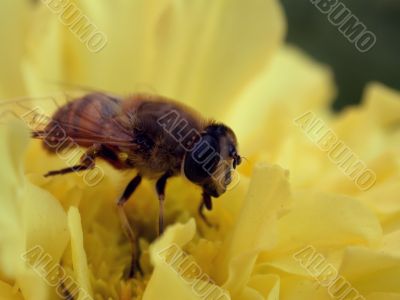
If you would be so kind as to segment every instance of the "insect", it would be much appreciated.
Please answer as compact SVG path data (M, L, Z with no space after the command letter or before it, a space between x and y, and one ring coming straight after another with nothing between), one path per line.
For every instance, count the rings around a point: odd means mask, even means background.
M55 151L54 145L58 145L57 149L68 147L71 141L87 149L80 160L80 164L59 170L51 170L45 176L65 175L69 173L88 170L94 168L96 159L103 159L118 170L137 169L137 174L129 183L117 201L118 211L125 231L131 243L135 244L136 238L130 226L123 207L140 184L143 177L155 180L155 186L159 204L159 235L164 231L164 209L165 191L167 180L172 177L182 175L196 185L201 187L202 197L199 207L199 213L203 220L208 223L204 213L204 209L212 210L212 197L218 197L224 193L232 179L232 172L241 162L236 137L233 131L226 125L202 118L198 113L182 104L157 95L137 94L123 99L119 97L97 92L85 95L58 108L46 126L40 130L33 130L32 137L43 140L45 148L51 152Z

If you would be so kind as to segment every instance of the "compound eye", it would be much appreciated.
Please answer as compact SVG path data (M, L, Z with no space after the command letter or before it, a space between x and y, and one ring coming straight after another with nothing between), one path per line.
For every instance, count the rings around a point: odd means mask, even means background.
M200 183L212 176L212 174L215 170L220 160L219 151L220 151L218 142L213 136L206 134L200 140L195 148L191 151L187 153L184 162L183 170L186 177L187 178L194 183Z
M236 154L236 150L234 146L231 144L229 146L229 151L228 149L229 153L229 156L233 158L234 158Z

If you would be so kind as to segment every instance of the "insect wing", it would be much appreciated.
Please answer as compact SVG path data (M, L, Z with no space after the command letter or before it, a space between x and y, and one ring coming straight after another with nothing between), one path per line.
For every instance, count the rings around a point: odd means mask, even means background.
M103 111L98 107L94 106L95 113L91 115L85 115L81 110L74 111L74 117L79 118L80 122L79 126L65 120L60 121L52 117L56 111L68 108L69 104L75 100L69 95L61 94L42 97L24 97L12 99L0 100L0 124L6 124L14 119L22 120L31 131L34 138L38 138L43 140L50 138L57 142L67 137L79 144L92 144L101 143L119 146L132 146L132 138L127 124L123 124L118 120L114 119L115 115L108 111ZM107 123L111 123L116 130L104 134L101 126ZM114 98L101 93L93 94L113 102L113 105L117 105Z

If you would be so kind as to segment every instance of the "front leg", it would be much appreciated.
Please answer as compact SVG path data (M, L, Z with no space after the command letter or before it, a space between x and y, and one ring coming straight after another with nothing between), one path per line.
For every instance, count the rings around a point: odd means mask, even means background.
M62 175L70 173L75 172L83 171L91 169L95 167L95 158L101 153L102 147L100 144L95 144L90 147L87 150L81 157L80 160L80 164L71 167L65 168L60 170L50 171L44 175L44 177L48 177L58 175Z
M131 245L132 249L131 268L130 266L129 278L133 278L136 268L141 272L140 265L137 261L138 261L138 253L136 253L137 238L132 228L129 223L129 221L123 206L128 200L133 193L139 185L142 179L141 175L139 174L132 179L126 187L123 193L120 197L117 202L117 209L123 230L129 241Z
M208 226L212 227L212 225L208 220L204 213L204 208L207 208L207 210L212 210L212 199L210 195L209 195L204 191L203 190L202 196L202 200L199 206L198 211L201 218Z
M156 185L156 190L159 202L159 235L163 234L164 228L164 209L165 191L166 183L168 178L172 176L172 172L168 171L164 174L157 180Z

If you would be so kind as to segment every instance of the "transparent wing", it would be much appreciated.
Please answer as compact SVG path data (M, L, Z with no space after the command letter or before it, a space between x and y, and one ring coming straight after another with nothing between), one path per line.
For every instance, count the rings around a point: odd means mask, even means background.
M6 124L13 119L17 119L23 121L32 132L32 137L40 139L50 138L55 142L61 141L61 139L65 139L66 134L60 134L59 129L62 129L68 132L67 136L77 143L84 143L89 144L100 143L118 146L135 146L132 136L132 132L129 128L129 118L123 122L119 119L117 120L114 115L99 111L96 107L98 114L96 118L83 114L79 111L74 112L77 118L81 118L84 122L85 126L78 127L71 123L64 121L61 122L52 118L56 111L78 98L77 94L70 94L61 93L55 95L39 97L23 97L11 99L0 100L0 124ZM105 135L101 129L97 129L99 124L103 124L107 122L111 122L115 128L115 134L111 133ZM104 94L98 94L109 98L111 102L113 98ZM52 130L52 127L57 127L58 130ZM49 124L53 125L49 129Z

